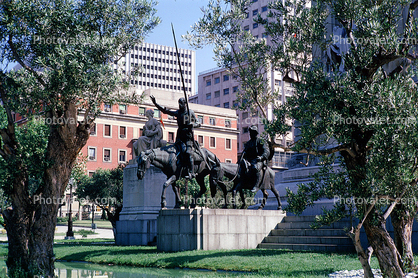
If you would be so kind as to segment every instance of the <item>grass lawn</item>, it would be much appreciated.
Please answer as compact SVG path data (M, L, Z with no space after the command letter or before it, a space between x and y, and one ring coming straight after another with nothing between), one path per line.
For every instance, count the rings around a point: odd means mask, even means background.
M97 226L97 228L112 228L111 222L107 220L95 219L94 222ZM73 226L79 226L91 228L91 224L92 224L91 220L76 220L78 221L73 221ZM67 225L67 223L65 222L63 223L59 223L59 225Z
M85 261L102 264L110 264L127 266L169 268L181 268L238 271L253 272L241 274L234 273L234 276L269 277L326 277L332 272L345 269L351 270L362 268L356 256L352 254L341 254L300 251L255 249L247 250L235 250L189 251L170 253L159 252L155 247L123 246L115 246L108 240L95 240L87 239L83 240L66 241L62 240L57 241L54 248L57 260L76 261ZM7 256L7 246L0 246L0 255ZM377 260L372 258L372 268L378 268Z

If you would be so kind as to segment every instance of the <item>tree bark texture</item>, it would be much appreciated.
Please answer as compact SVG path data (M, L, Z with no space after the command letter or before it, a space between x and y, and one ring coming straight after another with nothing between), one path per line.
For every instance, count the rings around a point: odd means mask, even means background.
M416 206L412 212L402 204L398 204L394 209L391 215L392 224L394 231L394 238L396 247L398 251L401 255L403 260L403 266L404 272L414 267L414 260L412 248L412 233L414 218L416 214Z
M24 272L27 278L38 274L47 277L54 277L54 263L55 259L53 248L56 219L59 208L59 200L64 195L66 187L70 178L72 169L79 152L88 140L88 125L77 122L77 110L74 104L67 103L63 115L67 120L65 125L57 126L51 126L46 155L46 160L52 163L45 171L43 179L44 183L36 191L33 196L29 196L27 188L28 177L20 175L15 180L11 197L12 207L5 211L5 222L9 242L7 264L9 268L10 277L21 277Z
M352 240L356 250L357 256L362 266L364 273L364 278L373 278L374 276L370 265L370 261L372 250L368 249L367 248L367 252L364 250L361 244L360 239L360 231L361 227L357 227L356 229L352 228L352 229L348 234Z
M370 245L373 249L379 263L379 265L384 277L395 278L400 278L404 277L404 273L401 266L401 257L397 249L393 240L389 234L386 229L385 223L386 221L380 219L376 221L370 214L365 220L363 225Z

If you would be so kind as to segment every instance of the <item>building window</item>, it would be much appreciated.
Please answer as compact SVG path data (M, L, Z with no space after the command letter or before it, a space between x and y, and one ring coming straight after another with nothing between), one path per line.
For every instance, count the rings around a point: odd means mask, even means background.
M215 91L214 94L215 99L216 98L220 97L220 91Z
M124 150L119 150L119 162L124 162L128 161L126 159L126 151Z
M104 127L104 136L110 137L111 135L111 125L104 125L105 129Z
M216 125L216 119L212 117L210 117L209 120L210 125Z
M244 127L243 129L243 133L248 133L248 127Z
M92 136L96 135L96 125L97 124L93 123L90 125L90 135L94 135Z
M253 23L253 29L254 29L258 28L258 23Z
M96 147L89 147L88 150L88 160L91 161L96 161Z
M238 91L238 86L234 86L236 87L233 87L233 93L237 93Z
M198 138L198 142L201 147L205 146L204 145L204 137L201 135L199 135Z
M232 159L225 159L225 163L232 163Z
M90 178L93 177L93 176L95 172L93 171L88 171L88 175Z
M210 100L211 98L211 93L207 93L209 94L206 94L206 100Z
M119 133L120 138L126 138L126 127L124 126L120 126L120 135Z
M263 6L261 9L261 12L265 12L269 9L268 8L267 6Z
M242 115L242 119L244 119L248 118L248 112L243 112Z
M258 12L258 8L257 10L253 10L253 14L252 12L253 16L257 16Z
M206 86L210 86L211 84L211 80L206 80Z
M233 102L233 107L236 108L238 107L238 102L239 101L235 100Z
M170 143L174 143L174 132L168 132L168 142Z
M220 107L220 104L216 104L215 107Z
M145 110L147 110L143 107L139 107L139 115L141 116L145 116Z
M244 27L244 31L249 31L249 26L248 25Z
M229 108L229 102L225 102L224 104L224 108Z
M231 121L229 120L225 120L225 126L226 128L230 128L231 126Z
M160 118L160 111L158 109L154 109L154 118Z
M198 121L202 126L203 124L203 116L202 115L198 115Z
M107 112L111 112L111 104L105 103L104 106L104 111Z
M223 77L223 81L228 81L229 79L229 75L224 75Z
M119 106L119 110L120 114L126 114L127 112L127 106L123 104L120 104Z
M224 95L228 95L229 93L229 88L225 88L223 91Z
M232 149L231 148L231 139L226 139L225 144L225 148L228 150Z
M103 161L106 162L111 162L111 149L103 149Z
M210 137L210 148L215 148L216 146L216 138L214 137Z
M216 84L220 83L220 77L216 77L214 81L215 85Z

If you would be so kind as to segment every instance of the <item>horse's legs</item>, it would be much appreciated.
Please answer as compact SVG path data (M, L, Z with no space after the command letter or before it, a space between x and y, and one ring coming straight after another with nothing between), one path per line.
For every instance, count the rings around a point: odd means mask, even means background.
M176 185L176 181L177 179L175 178L173 183L172 184L172 188L174 192L175 196L176 203L174 208L180 208L181 206L180 192L180 188Z
M266 189L262 189L263 197L263 199L261 204L258 209L260 210L263 209L266 203L266 201L268 197L268 193Z
M232 191L232 199L231 201L233 205L233 209L236 209L237 207L237 191L242 191L241 187L241 183L236 183L238 184L234 185L233 189L230 190L231 193Z
M166 188L174 182L176 181L176 177L177 176L173 175L163 184L163 188L161 198L161 208L165 208L166 206L166 201L165 192ZM177 199L177 196L176 197Z
M191 208L195 208L196 206L197 201L206 191L206 187L204 181L204 176L202 175L197 175L196 178L196 180L200 187L200 191L199 192L192 201L192 203L190 205Z
M222 208L226 209L228 207L227 198L227 189L224 183L225 182L220 181L217 183L219 187L220 187L223 192L224 200L224 204Z
M270 190L273 192L277 200L278 204L277 210L281 210L282 208L282 206L279 193L275 187L273 185Z
M240 191L240 196L243 204L241 205L241 209L244 209L246 204L245 199L244 192L242 188L240 188L239 193Z

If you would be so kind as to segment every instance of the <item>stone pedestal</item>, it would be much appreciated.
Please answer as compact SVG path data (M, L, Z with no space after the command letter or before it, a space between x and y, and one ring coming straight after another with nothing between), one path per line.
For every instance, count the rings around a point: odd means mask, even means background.
M120 215L120 219L116 224L117 230L116 245L146 245L154 240L157 235L157 220L158 214L161 208L161 196L163 184L167 179L165 174L159 169L153 166L148 169L145 174L144 179L138 181L137 174L137 164L130 164L124 169L123 184L123 208ZM174 207L175 203L175 196L171 187L166 190L167 207Z
M230 249L249 249L256 248L277 224L281 222L286 215L283 211L242 210L222 209L208 209L199 208L195 209L177 209L161 210L158 217L157 224L158 235L157 238L157 248L161 251L205 250Z

